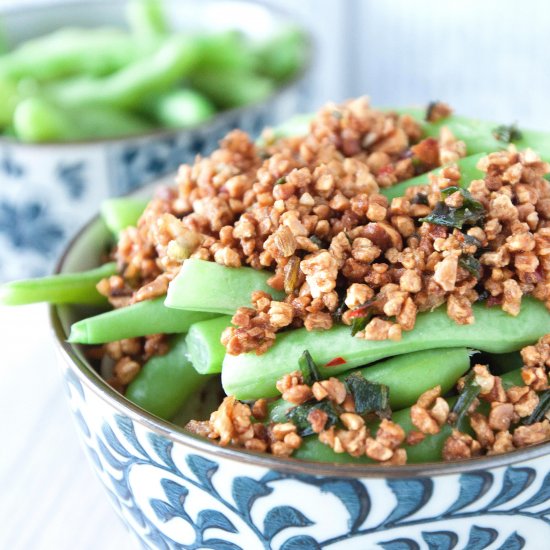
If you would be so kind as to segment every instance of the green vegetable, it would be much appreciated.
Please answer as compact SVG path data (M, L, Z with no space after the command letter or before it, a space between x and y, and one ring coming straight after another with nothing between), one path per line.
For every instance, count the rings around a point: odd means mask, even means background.
M347 453L337 454L328 446L321 443L316 435L305 437L301 446L292 456L299 459L317 462L364 464L371 464L375 462L365 456L355 458ZM452 433L452 427L448 424L444 424L439 433L434 435L427 435L423 441L413 446L405 444L403 448L407 451L407 462L410 464L436 462L441 461L443 447L446 440ZM401 426L406 433L418 429L412 424L409 407L393 413L392 420ZM522 385L520 371L514 371L503 376L503 384L507 387L514 385ZM464 418L458 425L459 430L467 433L471 432L468 419ZM446 399L451 408L455 405L456 397ZM377 423L369 427L372 433L376 433Z
M526 425L530 425L534 423L542 421L550 410L550 390L546 390L538 394L539 400L538 404L530 415L522 420L522 424Z
M484 152L503 150L508 144L501 140L504 136L502 132L496 132L500 125L491 121L483 121L457 115L453 115L434 122L424 122L424 110L413 108L397 109L398 112L410 114L421 124L426 137L438 137L441 127L445 126L449 128L456 138L465 142L469 155ZM550 159L550 133L546 132L515 128L510 137L518 149L530 148L536 151L546 160Z
M45 99L37 97L31 97L21 101L17 106L13 115L13 122L16 135L20 140L27 142L48 142L73 141L97 138L105 138L142 133L153 128L150 124L130 113L107 106L90 106L85 109L78 110L58 107Z
M460 170L461 175L460 184L461 187L467 187L472 180L484 178L484 173L476 167L480 159L487 155L484 153L479 153L458 160L456 163ZM388 188L384 188L380 189L380 193L384 195L389 199L402 196L404 195L407 188L429 184L429 174L439 174L443 168L437 168L429 172L401 182L394 185Z
M494 129L493 132L494 137L499 141L508 144L517 142L522 139L523 135L522 134L517 127L515 123L511 125L501 125Z
M148 200L130 197L109 198L102 202L100 212L103 220L114 236L116 236L124 229L131 226L136 226L139 219L148 203Z
M16 106L20 98L16 85L9 80L0 78L0 128L8 126L12 121Z
M449 206L443 200L438 202L431 213L418 221L454 228L462 229L464 225L472 226L481 222L485 215L485 210L482 204L478 201L466 190L454 186L444 189L441 194L444 198L455 192L461 192L463 199L463 205L457 208Z
M128 64L116 72L102 78L82 77L72 79L58 84L52 85L49 91L55 102L66 107L86 107L90 105L107 105L112 107L127 108L139 107L144 97L161 92L171 87L191 72L197 62L198 50L195 40L189 36L173 35L164 40L156 50L149 54Z
M221 372L222 364L225 353L225 348L220 341L222 332L229 326L231 326L231 317L227 316L222 316L192 324L187 335L186 339L189 357L193 365L198 372L202 374Z
M234 268L226 267L216 263L195 259L189 259L184 261L183 265L179 273L169 285L168 292L165 305L170 308L176 308L197 311L213 312L222 314L233 315L240 306L251 306L251 295L253 291L264 291L269 293L276 299L284 298L284 294L276 291L267 284L267 280L271 277L272 273L257 270L247 267Z
M127 388L125 397L148 412L164 419L170 420L179 410L189 397L196 393L208 381L209 377L198 374L187 357L187 349L184 335L173 336L170 342L170 348L167 354L150 358L143 366L140 372Z
M401 340L369 341L357 338L350 338L349 327L340 325L323 332L309 332L305 329L298 329L279 334L275 345L264 354L259 356L250 353L237 356L226 355L222 369L222 380L225 392L244 400L277 395L276 381L294 369L304 349L308 349L323 375L330 376L395 355L428 349L466 346L494 353L503 353L516 350L535 341L550 331L550 317L543 303L532 298L524 298L519 316L514 318L498 308L488 308L483 304L474 304L475 325L458 325L448 317L444 308L418 315L415 327L412 331L404 332ZM330 367L323 367L335 357L342 357L346 364Z
M305 350L302 355L298 361L298 365L303 377L304 383L310 386L315 382L319 381L321 377L317 366L313 360L308 350Z
M69 342L84 344L97 344L115 341L122 339L161 333L185 333L193 323L215 317L208 313L173 310L164 306L164 297L154 299L141 302L95 316L83 319L75 323L71 327Z
M470 354L467 348L446 348L444 349L430 349L396 356L366 367L352 371L370 382L387 386L389 390L389 406L395 411L413 405L421 394L437 385L441 386L443 395L451 390L455 385L458 379L470 369ZM281 399L279 399L270 405L270 417L276 422L283 422L286 411L293 405ZM343 381L350 375L342 374L337 377Z
M162 126L169 128L183 128L192 127L202 123L213 117L216 112L216 107L203 95L191 89L175 89L168 92L152 97L150 101L146 103L146 108L150 116L154 117Z
M218 107L222 109L233 108L260 102L267 98L274 90L273 80L245 71L213 70L202 70L197 72L190 77L190 84L205 95Z
M464 381L464 386L457 399L452 410L453 425L455 426L459 425L461 421L466 415L474 402L480 394L481 388L477 383L475 379L475 375L474 371L470 371L470 372Z
M131 0L127 5L126 11L127 19L134 34L140 40L153 40L166 35L170 32L164 11L162 0Z
M324 428L327 429L339 422L339 412L333 403L327 400L320 402L312 402L288 408L285 413L285 418L280 420L283 422L289 421L293 423L297 426L299 435L303 437L314 434L314 432L308 419L308 415L315 410L321 410L327 414L327 421Z
M492 372L507 373L513 370L521 369L523 365L523 359L518 351L502 354L488 354L488 363L490 364Z
M22 280L10 282L0 285L0 303L4 305L21 305L40 302L48 302L54 304L106 304L106 299L96 291L96 286L99 281L116 273L116 263L107 263L98 268L78 273L66 273L35 279Z
M277 81L284 81L291 77L305 64L307 53L307 46L306 39L303 33L299 28L293 27L289 27L282 32L269 39L258 49L257 56L258 69L261 73L273 78Z
M198 48L198 60L196 74L201 74L202 72L233 71L248 73L252 73L255 67L256 62L254 49L248 44L243 34L236 30L223 31L225 32L210 33L196 36Z
M140 51L139 47L128 34L118 29L110 28L87 29L83 28L63 28L50 34L27 41L8 53L0 57L0 82L6 79L15 80L29 77L40 81L49 81L78 74L82 75L99 76L111 73L134 61L138 56Z

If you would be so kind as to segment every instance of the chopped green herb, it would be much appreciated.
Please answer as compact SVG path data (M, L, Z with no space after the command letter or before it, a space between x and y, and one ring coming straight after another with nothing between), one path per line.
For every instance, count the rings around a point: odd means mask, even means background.
M317 366L313 360L308 350L305 350L299 360L299 367L303 375L304 383L310 386L315 382L321 380L321 376L319 370Z
M358 373L353 373L345 378L345 383L354 400L355 408L356 413L362 415L373 413L377 414L380 418L390 418L391 414L391 410L389 406L389 389L386 385L370 382Z
M512 143L521 139L522 135L521 131L517 127L515 123L510 125L501 125L493 129L493 135L497 140L507 144Z
M280 185L286 183L286 176L284 176L279 178L278 178L275 183L275 185Z
M295 425L296 425L298 434L302 437L305 437L314 433L310 423L308 420L308 416L312 410L318 409L326 413L328 418L324 428L326 429L338 423L339 419L339 415L338 411L332 402L327 400L319 402L309 402L289 409L285 414L286 418Z
M472 255L462 255L459 259L458 264L462 267L468 271L472 275L476 278L479 279L481 275L481 264L479 260Z
M370 300L362 305L352 310L349 316L351 320L351 333L353 337L359 332L364 329L374 314L375 313L374 300Z
M522 419L522 424L526 425L530 425L534 423L539 422L543 420L550 409L550 390L545 390L539 394L539 402L529 417Z
M477 247L478 248L480 248L482 244L478 239L470 235L466 234L464 234L464 243L467 245L473 245Z
M465 225L475 225L483 219L485 215L485 210L482 204L478 201L466 190L454 186L446 189L441 192L442 196L446 197L456 192L460 192L463 197L463 202L462 206L457 208L449 206L443 201L439 201L429 215L419 220L420 221L448 227L452 227L460 229Z
M479 394L481 389L475 380L475 374L472 370L466 377L464 382L464 386L452 410L452 426L458 427L463 418L467 413Z

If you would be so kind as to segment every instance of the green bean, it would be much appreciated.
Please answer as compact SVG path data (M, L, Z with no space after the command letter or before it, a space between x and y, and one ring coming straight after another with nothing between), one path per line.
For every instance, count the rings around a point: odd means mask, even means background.
M141 302L132 305L80 320L72 325L69 339L70 343L91 344L99 344L129 338L161 333L185 333L193 323L215 317L212 314L171 309L164 306L164 297L154 299Z
M304 438L301 446L292 456L299 459L318 462L371 464L375 462L365 456L355 458L347 453L336 453L328 446L321 443L315 434ZM441 461L443 448L445 441L452 433L452 427L446 423L442 427L440 432L434 435L427 435L423 441L413 446L407 444L403 446L407 452L407 460L408 464L424 463ZM393 413L392 420L401 426L406 433L417 429L412 423L410 415L410 407ZM516 370L502 376L505 389L514 385L524 385L520 371ZM458 429L463 432L472 433L467 417L459 424ZM451 408L454 404L456 397L452 397L446 400ZM375 433L379 423L370 426L371 433ZM481 404L482 412L487 412L487 404Z
M523 360L521 354L517 351L501 354L488 354L488 362L493 370L497 373L507 373L514 370L520 369L523 365Z
M399 410L414 404L422 393L438 385L442 387L442 394L445 394L454 387L458 379L470 369L470 351L465 348L450 348L448 349L433 349L396 356L370 366L354 371L359 373L370 382L386 385L389 389L389 398L391 410ZM285 412L294 405L280 399L270 405L270 419L276 422L286 422ZM343 381L348 373L337 377Z
M303 136L309 133L310 125L314 115L310 113L305 114L295 115L286 121L273 128L273 137L276 139L299 136Z
M220 340L222 332L231 324L231 317L227 316L223 316L217 318L196 323L190 326L186 341L188 349L189 357L195 368L200 374L216 373L220 373L225 352L225 347L221 344Z
M195 73L198 74L205 71L209 72L214 71L237 71L252 72L256 63L255 53L241 32L233 30L223 32L199 35L195 37L199 48L199 60L197 64Z
M120 197L104 200L101 205L100 212L103 220L114 236L116 236L124 229L131 226L136 226L139 219L148 203L148 200L129 197Z
M31 97L21 101L16 107L13 118L13 122L16 135L21 141L30 142L51 142L70 141L138 134L150 129L151 125L132 114L107 106L90 106L80 109L76 113L73 109L59 108L43 98Z
M199 91L203 93L208 97L221 109L233 108L259 102L268 97L274 91L274 84L270 79L244 71L215 70L205 71L202 70L191 76L190 81L191 85Z
M501 124L483 120L479 120L457 115L452 115L435 122L424 122L425 111L417 108L407 108L396 110L401 113L408 113L422 124L425 136L430 137L438 137L441 128L446 125L456 137L465 142L469 156L478 153L495 151L505 149L508 144L495 138L495 131ZM550 133L520 128L521 137L512 141L519 149L530 148L536 151L546 160L550 159Z
M284 293L276 291L266 283L272 273L257 270L247 267L234 268L226 267L216 263L195 259L189 259L184 261L183 265L179 273L169 285L168 292L165 305L171 308L199 311L213 312L221 314L233 315L238 307L251 305L251 293L256 290L268 292L276 299L284 297Z
M457 161L458 166L461 174L460 183L460 187L467 187L472 180L484 178L485 174L477 168L478 161L487 154L481 153L463 158ZM429 183L429 174L438 174L443 168L437 168L429 172L401 182L387 188L381 188L380 193L384 195L390 200L404 195L407 188L415 186L425 185Z
M0 129L11 124L14 112L17 104L20 99L17 87L14 83L9 80L3 79L0 78Z
M348 326L338 325L325 332L309 332L303 328L278 334L276 344L264 354L259 356L251 353L236 356L226 355L222 369L222 380L225 392L243 400L277 396L276 382L284 375L296 369L299 358L305 349L309 350L315 362L319 365L323 375L330 376L395 355L428 349L466 346L493 353L504 353L516 350L535 341L550 331L550 317L543 303L531 298L524 298L520 314L516 317L510 316L499 308L489 308L482 304L474 304L475 325L458 325L448 317L444 307L434 311L418 314L414 330L403 333L401 340L369 341L352 337ZM346 364L328 367L324 366L336 357L342 357Z
M105 298L97 292L96 285L102 279L116 273L116 263L107 263L98 268L78 273L64 273L36 279L19 280L0 285L0 303L4 305L21 305L42 302L48 302L54 304L106 304Z
M125 396L131 401L145 410L163 419L170 420L179 410L189 397L195 394L208 381L209 377L198 374L187 357L187 348L184 335L178 335L171 338L169 351L164 355L151 357L143 366L140 372L128 387Z
M103 28L94 29L74 28L65 28L44 36L28 41L0 58L0 79L18 79L28 77L42 81L48 81L77 74L86 74L96 76L108 74L135 60L139 53L139 47L128 34L117 29Z
M257 53L258 61L258 70L263 74L273 78L277 81L282 82L293 76L297 71L301 67L305 64L307 53L307 46L304 34L299 28L293 27L288 27L276 35L264 42L259 48Z
M153 40L168 34L169 30L163 6L161 0L132 0L127 4L126 11L126 17L131 28L136 37L140 40Z
M191 89L176 89L151 98L144 107L150 116L156 119L162 126L170 128L183 128L192 127L202 123L212 118L216 112L216 107L203 95Z
M126 108L138 107L144 98L152 94L159 93L169 88L186 76L195 65L197 60L198 48L194 39L188 36L174 35L165 39L153 53L128 64L113 74L100 78L84 77L72 79L52 86L49 90L52 98L60 105L76 107L81 107L91 105L105 105Z

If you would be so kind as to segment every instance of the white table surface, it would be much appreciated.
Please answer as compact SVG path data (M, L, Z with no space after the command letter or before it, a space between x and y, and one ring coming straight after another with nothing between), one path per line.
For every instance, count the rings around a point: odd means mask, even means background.
M49 328L46 305L40 304L16 308L0 307L0 327L2 354L0 362L0 519L0 550L109 550L134 549L136 545L119 518L111 507L103 488L93 472L80 445L67 402Z

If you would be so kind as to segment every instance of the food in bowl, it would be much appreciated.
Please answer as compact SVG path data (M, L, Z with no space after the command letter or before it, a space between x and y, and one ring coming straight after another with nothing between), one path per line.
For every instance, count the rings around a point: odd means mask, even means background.
M67 27L25 42L0 56L0 129L5 136L11 136L22 142L66 142L136 135L163 128L190 128L207 121L220 111L260 102L297 75L305 65L308 55L307 41L302 31L292 26L285 27L276 34L261 41L253 41L237 31L209 32L172 32L160 0L133 0L128 5L128 31L113 27L81 28Z
M549 268L550 211L549 150L543 134L456 118L445 104L432 104L425 114L417 110L387 111L373 109L365 97L321 109L304 135L302 124L289 133L266 131L258 144L238 130L227 135L216 152L180 169L174 187L162 187L148 204L132 198L108 202L102 212L117 241L107 264L89 273L60 275L45 281L13 283L1 288L4 303L47 300L57 303L108 300L115 309L74 323L69 341L89 346L89 356L102 362L105 373L112 366L111 384L140 406L161 417L171 418L205 386L220 377L226 395L208 421L197 417L186 423L187 429L224 445L323 462L377 462L386 465L463 459L509 451L550 440L548 369L550 361Z

